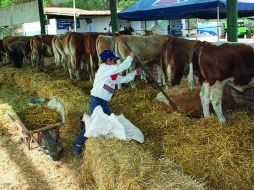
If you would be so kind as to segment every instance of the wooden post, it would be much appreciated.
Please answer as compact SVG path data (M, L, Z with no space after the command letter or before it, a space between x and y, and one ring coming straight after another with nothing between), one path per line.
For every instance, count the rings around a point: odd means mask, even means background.
M237 31L237 25L238 13L237 4L237 0L227 0L227 40L231 42L237 42L238 38Z
M41 34L46 34L45 25L45 20L43 6L43 0L38 0L38 4L39 14L40 22L41 30Z
M116 0L110 0L110 4L111 16L111 20L112 32L114 32L118 31L117 18L117 11Z

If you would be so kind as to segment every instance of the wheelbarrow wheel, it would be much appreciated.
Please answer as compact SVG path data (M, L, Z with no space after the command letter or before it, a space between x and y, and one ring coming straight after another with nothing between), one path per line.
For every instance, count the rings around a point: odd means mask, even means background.
M42 151L46 154L50 156L54 161L59 160L61 156L60 155L61 150L62 152L63 147L61 143L56 141L56 139L52 137L52 136L49 131L44 131L43 134Z

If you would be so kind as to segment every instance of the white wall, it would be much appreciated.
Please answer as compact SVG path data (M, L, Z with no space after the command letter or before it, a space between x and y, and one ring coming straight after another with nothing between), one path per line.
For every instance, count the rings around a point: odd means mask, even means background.
M47 25L46 29L47 27L47 34L57 34L57 30L56 25L57 27L56 19L50 19L49 21L49 25Z
M41 34L40 23L38 20L37 22L25 23L22 25L23 29L23 35L26 36L31 36Z
M110 16L108 16L106 17L93 18L92 20L93 28L93 32L102 32L104 31L104 27L105 28L109 29L110 20L111 20Z

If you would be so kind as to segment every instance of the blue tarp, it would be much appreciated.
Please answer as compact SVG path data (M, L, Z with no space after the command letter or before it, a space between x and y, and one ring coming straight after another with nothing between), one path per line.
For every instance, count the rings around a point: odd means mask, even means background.
M117 16L119 19L128 20L167 20L189 18L217 18L217 8L219 6L220 18L226 18L226 0L140 0L140 1L124 10L118 13ZM254 0L238 0L238 16L241 17L254 16Z

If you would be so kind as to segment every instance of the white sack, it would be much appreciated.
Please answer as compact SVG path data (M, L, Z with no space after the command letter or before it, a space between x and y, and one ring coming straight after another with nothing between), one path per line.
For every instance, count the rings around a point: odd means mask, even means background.
M103 110L101 106L97 106L94 110L92 115L91 116L91 117L85 113L82 120L85 122L86 127L86 131L85 136L88 137L97 137L101 136L110 137L115 137L122 140L128 141L132 139L142 143L144 142L144 137L141 131L136 127L127 119L125 118L123 114L117 116L113 113L109 116L103 112Z

